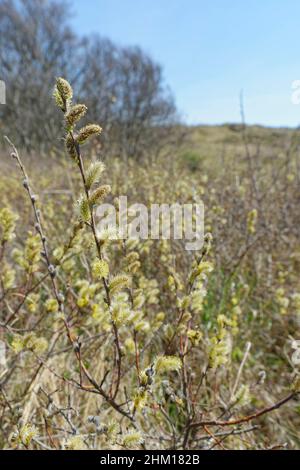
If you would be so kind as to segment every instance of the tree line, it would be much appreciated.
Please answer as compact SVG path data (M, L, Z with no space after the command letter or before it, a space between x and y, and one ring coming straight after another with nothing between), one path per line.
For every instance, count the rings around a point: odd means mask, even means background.
M100 152L106 155L114 154L124 158L133 157L140 159L150 152L154 155L176 142L178 134L173 132L179 120L172 94L164 81L162 68L139 47L122 47L97 34L83 37L75 33L70 24L71 11L68 3L63 0L0 0L0 79L6 83L7 91L7 104L0 109L0 119L1 129L12 137L16 143L29 152L34 150L47 151L53 147L53 141L59 146L59 119L49 91L56 77L62 76L71 81L79 100L87 103L90 119L99 121L104 129Z

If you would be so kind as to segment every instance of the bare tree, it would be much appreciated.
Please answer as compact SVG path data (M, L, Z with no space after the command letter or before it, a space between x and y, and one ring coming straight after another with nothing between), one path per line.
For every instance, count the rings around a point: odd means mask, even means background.
M106 139L102 143L102 149L105 154L112 152L125 158L132 157L141 158L150 151L155 154L165 143L165 138L169 138L169 130L176 120L176 111L173 99L163 80L162 69L138 47L121 48L115 45L110 41L95 35L88 38L79 38L71 29L68 22L70 11L68 3L62 0L0 0L0 31L1 39L0 62L0 78L7 83L8 96L7 105L2 111L2 127L12 133L15 140L29 150L38 148L47 149L58 139L57 114L54 106L48 106L51 99L49 90L56 76L63 76L71 80L78 96L88 104L91 117L101 122L105 130Z
M161 67L157 64L138 47L118 48L109 41L94 36L87 45L84 56L85 62L83 79L81 83L81 94L87 103L94 119L100 119L106 129L108 146L104 144L106 152L110 150L126 158L131 157L139 158L150 151L155 152L158 147L164 145L164 141L155 139L158 135L158 131L162 126L167 127L174 124L177 118L175 105L171 94L164 85Z
M48 105L51 98L49 85L57 74L61 74L74 77L75 64L70 57L70 51L79 48L79 41L63 19L69 14L68 4L59 1L35 0L0 0L0 34L1 38L0 61L1 78L6 82L8 95L7 104L3 109L3 126L19 136L18 140L29 150L33 147L48 146L57 133L57 121L55 108ZM47 125L40 125L42 119Z

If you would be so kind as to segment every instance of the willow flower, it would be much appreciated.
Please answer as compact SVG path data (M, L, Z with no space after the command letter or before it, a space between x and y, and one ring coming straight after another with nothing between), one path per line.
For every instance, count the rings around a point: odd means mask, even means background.
M66 101L71 100L73 96L73 91L71 86L68 81L63 78L59 77L56 81L56 87L62 99Z
M104 185L97 188L90 196L90 200L89 198L90 204L91 206L95 206L96 204L100 204L110 192L111 191L111 187L108 185Z
M70 109L65 116L66 121L69 126L72 127L85 115L87 111L87 107L85 105L81 104L77 104Z
M160 356L156 358L155 365L155 369L156 373L167 373L173 371L178 371L181 369L182 365L180 358L179 358L175 356Z
M76 146L76 144L72 135L70 134L68 134L65 140L65 143L67 152L72 159L76 161L77 161L78 157Z
M100 161L99 161L92 163L87 170L86 175L86 183L87 189L90 189L94 184L98 182L101 176L105 169L105 165Z
M98 125L94 124L89 124L81 129L78 134L77 138L77 142L80 146L81 145L85 144L91 137L98 135L102 132L102 128Z

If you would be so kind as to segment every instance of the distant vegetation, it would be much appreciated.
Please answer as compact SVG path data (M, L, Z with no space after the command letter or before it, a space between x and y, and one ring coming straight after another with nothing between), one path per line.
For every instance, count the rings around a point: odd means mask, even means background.
M0 108L0 116L1 128L10 133L16 142L28 151L56 149L61 146L58 137L61 123L55 106L49 104L54 78L60 75L67 76L72 82L79 100L83 101L88 105L90 119L101 120L106 134L101 143L101 152L106 155L121 155L125 158L129 157L142 158L150 146L153 154L160 151L170 140L168 128L178 121L173 97L165 84L161 67L138 47L119 47L109 40L96 35L82 38L76 35L69 24L70 11L69 2L62 0L0 0L0 29L1 41L0 64L0 77L7 85L7 105Z
M107 174L102 163L81 153L81 144L101 130L95 124L77 131L75 122L85 113L85 106L71 108L67 82L59 81L55 99L65 113L67 160L62 153L51 160L21 157L12 145L11 160L2 159L0 228L1 240L1 447L27 449L147 448L152 449L260 449L284 447L298 448L299 406L297 402L299 382L296 360L300 307L299 278L299 178L298 155L291 144L285 149L285 139L292 139L293 133L282 133L281 149L268 140L268 130L261 129L262 154L252 142L254 129L243 128L236 134L229 128L196 128L191 131L194 142L193 150L139 163L116 158L107 162ZM126 194L132 202L152 203L205 201L206 234L204 247L197 253L187 252L182 241L126 240L112 242L106 233L95 233L94 205L106 200L117 202L119 196ZM270 163L272 144L275 153ZM14 161L22 174L14 170Z
M173 102L163 84L160 68L139 49L118 47L96 36L82 41L68 28L65 3L33 0L12 1L0 0L0 29L1 39L0 70L8 84L8 106L2 107L0 169L0 449L39 449L300 449L300 380L299 375L300 273L300 160L299 131L233 124L189 127L179 122ZM185 240L112 240L110 231L96 231L95 207L106 201L118 208L119 197L127 194L129 204L205 203L205 238L203 247L195 252L185 250Z

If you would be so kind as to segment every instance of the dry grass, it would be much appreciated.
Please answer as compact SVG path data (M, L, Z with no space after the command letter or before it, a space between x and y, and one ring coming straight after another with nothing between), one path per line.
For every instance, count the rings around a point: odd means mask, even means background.
M213 234L212 246L199 253L188 253L180 241L127 241L102 244L94 237L91 219L79 227L73 204L86 188L79 167L64 154L39 160L37 156L21 156L30 179L29 190L25 191L15 159L8 159L8 149L2 152L0 185L1 207L7 207L20 216L7 241L3 239L6 214L1 215L1 340L6 348L5 359L0 363L1 448L95 448L202 449L219 448L234 449L299 448L299 405L297 391L297 367L292 361L292 339L299 339L299 275L300 255L299 232L299 172L297 134L287 130L240 129L224 127L192 129L192 143L185 153L142 165L131 160L126 164L117 158L106 162L106 171L100 180L113 186L108 201L126 193L131 203L193 202L199 196L205 203L206 231ZM111 295L115 276L126 271L131 284L120 282L118 295ZM108 264L110 274L95 275L94 263L100 259ZM84 153L81 159L86 170L90 158ZM159 356L164 356L165 366L160 368ZM40 229L46 237L47 256ZM35 221L32 209L41 211ZM29 195L38 194L38 200L31 201Z

